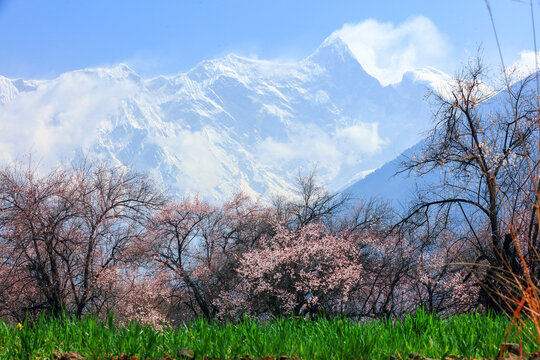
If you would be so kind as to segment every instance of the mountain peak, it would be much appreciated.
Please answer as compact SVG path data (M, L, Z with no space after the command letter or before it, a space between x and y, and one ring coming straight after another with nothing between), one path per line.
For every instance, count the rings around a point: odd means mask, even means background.
M137 72L135 71L126 64L124 63L119 63L119 64L111 68L110 69L111 74L116 77L123 78L141 79Z
M139 74L132 69L125 63L120 63L113 66L107 66L91 68L87 68L70 72L65 73L59 76L70 76L70 74L83 74L85 75L96 76L100 78L106 78L118 80L123 79L129 79L133 81L138 82L142 80Z
M421 83L443 96L448 96L452 82L452 77L444 72L439 70L432 67L424 67L413 70L405 72L402 76L402 79L400 83L396 84L396 86L404 86L409 83Z
M374 90L382 87L378 80L366 71L344 40L335 34L331 34L321 45L316 51L305 60L307 63L311 63L321 67L329 74L341 84L340 87L356 86L360 89L370 89Z
M324 41L314 53L307 58L316 63L322 64L326 64L330 62L335 63L337 59L341 62L350 62L352 61L358 63L357 59L352 52L347 44L338 36L333 34L324 40Z
M120 72L129 73L137 73L126 64L124 63L120 63L113 68Z

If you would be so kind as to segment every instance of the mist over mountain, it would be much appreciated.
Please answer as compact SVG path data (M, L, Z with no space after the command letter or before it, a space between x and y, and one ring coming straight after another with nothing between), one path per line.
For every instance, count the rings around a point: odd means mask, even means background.
M330 36L312 55L298 62L284 62L250 59L232 54L218 59L203 61L186 73L144 79L126 65L71 71L51 80L25 80L0 77L0 160L9 161L28 153L45 165L51 167L82 153L147 172L179 195L199 193L201 197L219 201L240 190L252 195L267 197L288 191L296 176L316 166L323 182L332 190L345 188L418 142L430 125L431 111L422 98L430 86L437 86L446 81L447 75L434 69L423 69L405 74L400 83L384 86L365 71L345 42L336 36Z

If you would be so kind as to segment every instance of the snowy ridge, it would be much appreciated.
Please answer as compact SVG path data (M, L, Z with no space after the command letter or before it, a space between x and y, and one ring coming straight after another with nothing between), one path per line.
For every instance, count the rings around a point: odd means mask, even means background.
M298 173L316 166L324 182L334 191L379 167L421 139L421 133L429 128L430 112L422 97L429 85L446 82L446 75L433 69L425 69L403 78L402 83L383 86L363 69L345 43L339 37L329 37L312 55L301 61L290 63L250 59L231 54L222 58L203 61L187 73L144 79L124 64L109 68L86 69L65 73L52 80L29 81L0 78L0 146L1 160L11 160L30 151L44 163L52 166L60 160L70 159L81 151L148 173L180 195L199 193L202 197L220 201L239 190L268 198L277 193L287 192Z

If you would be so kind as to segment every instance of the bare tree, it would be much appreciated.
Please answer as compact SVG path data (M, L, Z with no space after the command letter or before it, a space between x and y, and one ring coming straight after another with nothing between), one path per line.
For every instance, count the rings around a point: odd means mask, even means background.
M519 274L519 265L512 249L509 221L530 209L530 205L534 200L534 189L533 176L538 166L538 151L534 145L538 140L538 130L536 101L530 83L531 78L526 78L509 87L507 92L496 95L488 90L486 68L478 58L469 63L463 73L456 78L449 95L432 94L438 107L435 116L435 123L420 154L407 160L404 164L405 171L421 176L433 172L438 172L442 182L420 193L410 212L401 223L415 221L419 225L426 225L435 213L436 223L445 227L449 226L451 217L461 218L461 224L466 224L469 229L477 255L476 262L486 260L493 269L505 269ZM488 231L488 238L478 236L484 229ZM500 276L492 272L488 275L491 281ZM489 283L490 287L501 288L495 283ZM482 301L494 304L488 298ZM536 238L530 240L536 243Z
M273 205L277 217L280 221L285 222L290 226L300 228L310 223L317 222L329 223L334 220L338 214L342 211L349 202L350 198L347 194L333 193L328 192L326 188L318 180L316 171L314 170L306 175L298 175L295 188L293 190L295 196L292 200L281 196L274 198Z

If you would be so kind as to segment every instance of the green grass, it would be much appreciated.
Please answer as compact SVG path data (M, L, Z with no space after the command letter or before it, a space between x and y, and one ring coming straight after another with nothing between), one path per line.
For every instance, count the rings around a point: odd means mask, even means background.
M64 319L40 320L34 324L22 323L22 329L0 321L0 359L19 359L52 358L52 351L76 351L91 359L105 359L124 354L141 358L157 359L161 357L180 358L180 349L190 348L198 359L207 357L224 359L248 356L252 358L277 357L284 355L295 356L304 359L387 359L391 355L406 357L410 353L416 352L428 357L442 359L447 353L473 358L496 356L502 341L517 341L517 339L502 339L509 320L504 317L486 316L478 314L457 316L446 319L420 312L398 322L384 321L374 321L361 324L341 318L313 320L293 318L277 319L267 323L245 319L238 324L198 321L176 328L157 331L150 327L132 323L126 327L114 327L112 319L102 321L89 317L82 320ZM539 349L531 340L523 339L524 348L528 353Z

